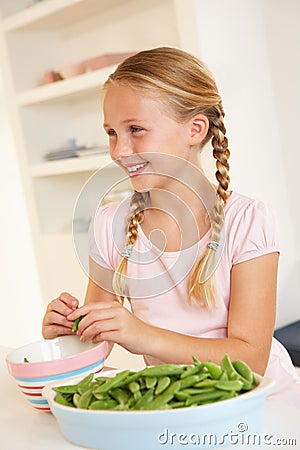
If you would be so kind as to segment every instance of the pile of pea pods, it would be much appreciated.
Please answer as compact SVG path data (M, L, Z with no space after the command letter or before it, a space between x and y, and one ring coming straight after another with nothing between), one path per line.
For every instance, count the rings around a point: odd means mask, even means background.
M156 410L196 406L232 398L255 388L256 384L253 372L247 364L240 360L231 362L227 353L222 360L220 366L210 361L201 362L194 356L192 365L167 364L156 366L148 367L136 372L128 370L121 371L112 377L101 376L94 378L94 374L89 374L76 385L64 385L52 388L56 392L55 401L66 406L92 410L113 410L117 411Z

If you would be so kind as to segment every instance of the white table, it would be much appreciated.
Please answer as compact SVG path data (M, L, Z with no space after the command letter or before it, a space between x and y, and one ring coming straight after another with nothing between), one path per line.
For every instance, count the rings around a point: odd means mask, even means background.
M0 346L0 386L1 390L0 409L0 450L82 450L82 448L66 441L62 435L55 418L51 413L35 411L19 391L13 379L8 373L5 361L5 357L10 349ZM295 449L300 448L300 409L284 404L271 401L266 401L266 407L265 422L263 431L260 435L267 433L270 437L267 443L256 446L252 445L232 446L231 449L247 450L268 448ZM277 439L296 439L296 445L283 445L283 440L280 445L274 445ZM187 447L182 445L183 450ZM146 447L140 450L147 450ZM119 449L122 450L131 450L129 449Z

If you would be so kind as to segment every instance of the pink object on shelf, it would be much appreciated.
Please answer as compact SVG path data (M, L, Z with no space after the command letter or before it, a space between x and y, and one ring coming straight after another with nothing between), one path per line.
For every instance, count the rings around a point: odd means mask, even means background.
M85 69L82 62L79 63L69 64L63 66L59 69L59 73L63 79L65 79L79 75L83 74L85 71Z

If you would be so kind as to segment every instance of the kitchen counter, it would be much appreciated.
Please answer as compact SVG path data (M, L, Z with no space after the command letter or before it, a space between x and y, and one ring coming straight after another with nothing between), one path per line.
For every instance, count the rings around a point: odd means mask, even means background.
M67 441L62 435L55 418L51 413L34 410L19 391L13 379L9 374L7 370L5 358L10 349L0 346L0 375L1 397L0 420L0 446L1 450L80 450L84 449ZM295 449L300 447L300 429L299 425L300 413L300 409L295 407L269 400L266 402L265 421L263 430L260 434L261 442L266 435L266 442L258 446L252 444L236 445L227 448L244 450L270 448L278 447L286 449ZM286 443L290 438L290 444ZM131 450L129 449L119 449L122 450ZM187 447L183 445L183 449Z

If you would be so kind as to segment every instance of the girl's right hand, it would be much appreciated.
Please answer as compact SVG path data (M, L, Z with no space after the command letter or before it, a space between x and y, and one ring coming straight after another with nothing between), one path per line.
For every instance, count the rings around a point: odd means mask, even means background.
M51 301L48 306L42 323L42 334L45 339L53 339L59 336L72 334L72 327L74 322L67 320L67 316L78 307L79 301L74 297L68 293L65 292L60 294L58 298Z

